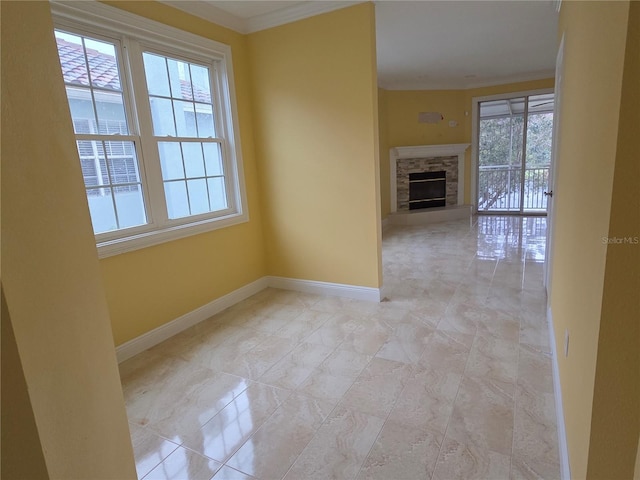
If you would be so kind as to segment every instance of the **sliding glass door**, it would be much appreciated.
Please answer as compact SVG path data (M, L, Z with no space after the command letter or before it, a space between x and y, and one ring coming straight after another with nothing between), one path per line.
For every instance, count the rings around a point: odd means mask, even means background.
M478 168L477 204L479 213L487 212L542 213L546 212L547 196L543 193L548 189L553 123L554 93L543 94L480 102L479 107Z

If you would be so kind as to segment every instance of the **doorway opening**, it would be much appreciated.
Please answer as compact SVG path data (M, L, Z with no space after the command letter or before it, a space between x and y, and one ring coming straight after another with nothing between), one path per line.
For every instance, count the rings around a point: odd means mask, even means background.
M477 173L476 203L478 213L509 213L533 215L546 215L547 208L552 149L554 98L554 93L542 93L479 102L477 149Z

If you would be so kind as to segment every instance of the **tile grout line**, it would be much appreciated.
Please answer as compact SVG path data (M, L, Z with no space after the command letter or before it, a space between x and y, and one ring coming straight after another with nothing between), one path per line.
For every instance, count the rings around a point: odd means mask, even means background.
M304 340L321 328L328 320L317 326L305 337L301 339L285 337L295 345L276 361L271 364L267 370L254 380L246 379L247 385L267 385L270 387L289 392L285 399L273 410L253 433L232 453L228 455L225 462L221 462L220 467L225 466L236 471L240 469L228 465L227 461L235 455L239 449L243 447L249 440L255 436L257 432L264 428L264 424L269 421L288 399L295 393L307 398L316 398L312 395L309 395L298 391L296 387L292 389L279 387L265 383L261 379L266 373L270 371L293 351L301 345L304 344ZM521 347L523 338L522 324L523 318L522 314L518 314L519 325L516 364L515 388L513 400L513 413L512 436L509 474L512 478L514 470L515 434L516 413L519 403L517 396L517 389L520 376L519 369L523 360L522 351ZM447 437L448 431L450 427L456 403L460 399L459 394L463 382L465 378L472 378L465 376L471 365L471 354L474 343L472 342L469 352L468 351L462 374L453 399L452 408L447 420L435 461L433 465L433 469L430 478L435 478L436 468L442 460L444 452L444 442ZM383 347L381 346L350 384L349 388L339 398L322 421L318 423L318 427L313 430L309 442L302 449L294 459L284 474L286 476L297 462L310 443L318 436L318 432L328 421L338 408L343 399L352 389L365 370L370 366L373 360ZM391 408L383 419L382 424L364 458L355 474L356 477L362 475L365 465L375 446L381 438L382 431L388 424L390 416L398 404L403 393L407 390L411 377L408 377L407 381L402 387L398 394L391 404ZM473 232L470 230L465 234L463 229L449 228L445 227L435 231L432 237L435 241L453 241L452 246L456 246L462 248L476 248L472 244L466 245L456 241L456 235L461 234L466 238L471 237ZM496 280L496 273L502 261L500 258L494 258L493 272L488 283L489 287L486 293L482 295L483 299L482 303L486 305L490 297L490 293ZM531 265L526 265L526 253L519 259L522 264L521 291L524 291L525 279L529 271L534 272L538 270L531 270ZM477 252L467 261L466 255L462 259L459 255L454 258L456 266L459 266L460 260L466 264L466 272L473 265L473 261L477 258ZM505 239L501 245L503 254L508 256L516 253L515 248L511 249L512 246L516 247L515 243L508 243ZM452 304L451 299L452 297L447 299L447 305L443 314L439 315L437 320L436 325L433 329L434 333L438 331L438 325L442 323L442 319L450 309ZM274 332L262 332L259 330L251 329L266 335L279 337L278 332L296 320L298 316L287 321L285 325L280 327ZM415 267L410 264L404 268L398 268L394 270L395 274L399 277L396 281L400 280L405 271L410 272L415 271ZM305 312L316 306L317 302L312 305L301 305L284 302L280 302L276 300L275 303L282 305L287 305L295 307L299 307ZM417 371L417 365L421 358L423 358L428 347L424 347L417 361L406 364L410 367L411 375ZM510 220L502 224L502 230L507 232L504 238L509 237L510 233L514 226ZM222 410L235 401L238 395L242 395L242 391L232 399L215 415L205 422L205 425L215 418ZM414 255L413 257L406 259L410 262L423 261L421 260L430 261L434 258L423 258L419 255ZM326 306L329 310L323 313L329 313L331 318L340 313L330 311L335 304L327 302ZM437 271L447 277L447 281L453 279L448 270L448 272L439 266ZM479 338L478 322L476 318L474 322L476 327L473 337L473 341ZM462 280L454 280L457 284L454 294L461 292L462 286ZM157 434L152 430L146 427L135 424L136 426L147 430L148 432L156 435L160 438L165 438L161 435ZM371 313L367 308L364 312L370 312L365 316L368 318L376 318L379 312ZM180 444L168 454L171 455L180 447L184 448L189 451L193 451L182 444ZM417 236L417 229L412 242L423 240L425 238ZM382 321L385 325L395 331L395 329L389 321ZM242 379L242 375L233 374L222 371L218 372L237 377ZM339 347L344 341L332 348L334 352L341 350ZM529 241L525 232L525 242L522 242L522 232L521 234L521 249L523 244ZM391 257L402 263L401 258L395 254ZM163 357L176 358L173 354L162 354ZM399 250L408 247L398 244L394 244ZM250 315L254 312L255 308L249 308L246 313ZM266 340L264 340L258 344L252 347L249 351L254 350ZM414 298L417 292L409 292L409 298ZM166 458L149 470L151 471L166 460ZM210 370L217 371L209 366L200 364ZM487 244L489 253L491 253L491 245ZM409 311L415 311L415 307L413 304ZM441 253L447 253L442 248L438 250ZM325 364L327 358L325 358L319 365ZM518 308L521 312L523 307L519 304ZM480 230L476 221L476 230ZM474 283L483 282L483 280L478 280ZM175 445L175 441L167 440ZM207 459L207 456L197 453ZM399 303L404 306L404 301ZM218 474L219 469L217 469L215 474ZM358 411L357 406L353 410ZM477 231L475 235L480 235ZM239 326L245 328L243 324ZM478 248L482 247L479 243ZM149 472L144 474L147 476Z
M371 452L375 446L390 416L398 402L402 394L408 386L408 380L403 386L397 397L393 403L393 405L387 414L384 420L380 430L366 455L357 473L354 477L354 479L357 479L362 471ZM411 373L413 373L417 364L417 362L413 364L408 364L411 368ZM424 350L420 357L421 359L424 354ZM434 465L434 472L435 470L435 463ZM380 347L379 352L382 347Z
M318 426L315 430L313 435L305 446L296 457L289 467L285 473L281 478L284 479L286 476L293 468L300 457L304 452L308 446L314 439L317 435L319 430L326 422L336 410L341 401L347 394L351 389L357 380L371 363L375 357L375 353L369 361L355 379L351 385L334 406L324 419ZM341 343L335 347L333 351L337 351L339 347L343 342L339 342ZM310 395L305 395L313 398L317 398ZM322 365L326 360L326 359L320 364ZM377 350L379 351L382 347ZM338 314L334 314L333 316ZM366 462L366 456L365 459Z
M513 461L515 440L516 424L517 401L518 393L518 382L520 374L521 348L521 329L519 329L518 336L518 352L516 364L516 370L515 383L513 405L513 418L512 435L512 439L510 461L510 478L513 478ZM520 321L521 315L518 315Z
M470 360L471 354L471 349L473 348L473 344L477 335L474 335L474 339L471 346L466 359L465 366L463 370L453 402L453 406L443 434L442 440L431 477L430 476L430 480L433 480L436 472L438 463L440 459L448 430L458 397L460 389L465 377L465 373L467 369Z
M437 470L438 463L440 459L445 441L451 419L453 415L455 406L462 383L465 377L464 374L465 373L470 359L471 353L471 349L473 348L473 344L477 335L477 324L476 329L472 343L465 362L465 366L462 372L459 384L454 398L452 404L453 405L450 413L445 427L439 449L436 458L430 478L430 480L434 480L433 479ZM497 261L492 276L490 284L492 283L496 268L497 268Z
M283 389L291 391L287 397L265 420L249 437L249 438L230 455L226 459L223 463L223 465L250 476L250 477L254 478L254 476L237 468L232 466L227 463L242 447L254 437L256 433L262 429L269 419L273 417L278 409L294 394L296 394L316 400L324 401L313 396L300 392L296 388L292 390L287 389ZM307 443L293 461L287 470L281 478L284 478L294 465L309 444L315 437L320 428L330 416L338 405L336 405L327 415L323 421L315 428L313 434ZM327 313L331 315L325 322L313 331L309 336L328 322L332 318L338 314L323 311L320 313ZM253 382L264 385L273 386L259 381L259 378ZM304 307L309 311L319 312L316 310L312 310L311 307ZM277 363L283 359L280 359L266 371L269 371ZM336 351L341 343L335 347L332 353ZM323 364L326 360L326 358L319 364ZM304 342L301 339L298 344ZM311 374L305 378L305 380L311 376ZM274 387L278 388L282 387Z
M274 364L255 380L249 379L238 375L225 372L218 372L239 377L244 379L251 384L258 384L285 391L289 391L289 393L283 401L271 412L257 429L241 445L225 458L222 462L202 454L182 444L178 445L206 458L208 458L221 464L221 469L223 465L252 477L254 476L246 472L227 464L227 463L262 427L275 413L293 394L296 391L260 382L259 379L284 358L293 351L296 347L291 350L286 352L283 357L279 358ZM203 428L211 421L225 408L229 405L241 394L248 389L246 388L223 407L210 419L201 426L199 430ZM243 327L256 331L256 332L271 336L278 336L274 334L281 329L279 329L272 333L268 333L257 330L250 327ZM252 348L246 353L248 353L263 343L267 341L267 338ZM311 311L311 308L303 305L304 311ZM303 314L301 313L289 321L291 322ZM292 305L275 302L281 305ZM302 340L297 342L297 344L302 343ZM322 323L326 323L329 319Z

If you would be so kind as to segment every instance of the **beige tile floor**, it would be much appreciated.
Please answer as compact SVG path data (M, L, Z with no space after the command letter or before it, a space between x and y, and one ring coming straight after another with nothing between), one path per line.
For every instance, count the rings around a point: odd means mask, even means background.
M393 227L383 238L385 302L375 303L268 289L120 365L139 478L150 479L386 479L459 479L560 478L550 351L545 316L545 294L542 286L545 218L495 217L478 217L472 226L463 221L416 227Z

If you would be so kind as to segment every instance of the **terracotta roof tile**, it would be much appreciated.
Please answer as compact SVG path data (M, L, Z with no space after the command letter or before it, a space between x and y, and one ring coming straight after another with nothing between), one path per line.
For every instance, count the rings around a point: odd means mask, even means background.
M56 38L64 81L68 83L86 86L90 85L82 46L75 43L68 42L60 38ZM86 50L93 86L120 91L121 88L117 65L114 57L96 50L87 48ZM211 103L211 98L208 92L201 89L194 85L193 89L196 97L192 94L191 83L181 79L181 98L187 100L194 100L198 102Z

